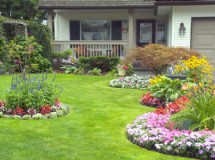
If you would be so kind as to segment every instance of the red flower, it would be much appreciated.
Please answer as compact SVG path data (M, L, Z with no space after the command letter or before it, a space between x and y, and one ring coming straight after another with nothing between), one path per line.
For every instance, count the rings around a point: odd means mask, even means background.
M5 102L4 101L0 101L0 107L5 106Z
M43 115L48 114L51 112L51 107L48 105L44 105L46 106L42 106L40 110L40 113L43 114Z
M173 114L178 112L182 110L186 107L186 104L190 101L189 98L185 97L187 96L183 96L179 98L173 102L168 104L163 107L159 107L155 112L155 113L160 114L167 114L165 113Z
M12 114L15 115L22 115L26 114L25 110L24 109L19 107L20 106L16 106L16 108L14 109Z

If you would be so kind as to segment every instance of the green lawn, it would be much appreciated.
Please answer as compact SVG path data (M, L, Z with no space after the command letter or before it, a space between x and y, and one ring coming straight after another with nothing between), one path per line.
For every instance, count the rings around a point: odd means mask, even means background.
M1 119L0 128L0 159L9 160L83 160L181 160L186 158L177 157L165 155L155 152L146 150L135 145L128 141L125 133L127 124L131 123L138 115L154 110L153 108L145 107L139 104L139 99L142 94L141 90L110 88L108 85L110 77L77 76L71 75L58 74L56 81L59 84L64 87L63 93L59 100L70 105L71 107L71 113L68 115L57 119L41 120L23 120ZM1 90L0 95L0 99L4 99L4 95L9 86L11 76L0 76L0 86Z

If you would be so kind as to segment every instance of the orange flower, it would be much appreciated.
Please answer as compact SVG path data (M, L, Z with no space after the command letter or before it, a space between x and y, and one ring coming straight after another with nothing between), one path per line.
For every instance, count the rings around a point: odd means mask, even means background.
M181 90L188 90L189 88L188 84L186 83L184 83L181 88Z

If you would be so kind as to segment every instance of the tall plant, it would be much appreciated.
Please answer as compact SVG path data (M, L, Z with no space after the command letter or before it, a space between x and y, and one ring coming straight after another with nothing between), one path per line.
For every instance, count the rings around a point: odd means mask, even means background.
M183 129L200 130L206 129L215 130L215 119L214 115L215 111L215 98L213 94L209 91L205 89L200 89L192 93L190 102L185 109L180 112L177 113L171 117L171 121L175 122L176 126Z

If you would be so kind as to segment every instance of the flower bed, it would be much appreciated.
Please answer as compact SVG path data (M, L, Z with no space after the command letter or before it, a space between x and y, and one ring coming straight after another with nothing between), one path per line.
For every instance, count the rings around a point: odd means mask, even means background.
M147 87L149 83L149 80L150 76L142 76L132 75L134 76L129 76L123 77L116 79L111 80L109 85L112 87L121 88L130 88L143 89Z
M61 116L66 115L69 113L69 107L65 104L61 103L58 101L52 106L46 105L41 107L39 112L37 112L37 110L33 108L28 109L24 109L17 106L15 109L7 109L5 105L5 102L1 101L0 102L0 118L20 119L25 120L30 119L34 119L36 120L41 119L56 118Z
M169 124L168 122L170 118L170 114L165 114L165 115L153 113L147 113L137 117L135 121L131 124L127 126L127 134L130 141L142 147L160 152L167 154L170 154L190 157L194 157L202 159L207 159L207 160L215 158L215 132L211 131L199 131L181 130L173 129L171 123Z

